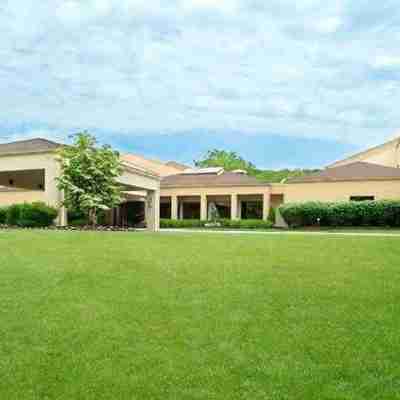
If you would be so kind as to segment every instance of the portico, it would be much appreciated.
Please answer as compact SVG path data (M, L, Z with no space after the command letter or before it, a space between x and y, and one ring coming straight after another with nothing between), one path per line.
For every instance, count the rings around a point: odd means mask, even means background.
M161 184L162 197L160 202L161 206L161 218L180 219L192 219L209 220L213 218L212 209L216 210L218 217L235 220L240 219L263 219L267 221L270 207L271 187L267 184L258 182L249 176L229 173L223 173L213 183L209 182L207 186L187 186L191 179L189 174L179 176L179 186L173 187L174 183L175 177L168 177L163 180ZM197 175L193 181L205 181L207 177ZM224 185L225 180L230 180L229 185Z

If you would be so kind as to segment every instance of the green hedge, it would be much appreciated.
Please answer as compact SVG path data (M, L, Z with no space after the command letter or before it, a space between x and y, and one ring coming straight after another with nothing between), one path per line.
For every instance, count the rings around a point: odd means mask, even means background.
M213 223L211 221L191 220L190 219L182 220L160 219L160 228L172 228L176 229L185 228L217 228L240 229L269 229L274 225L269 221L257 220L253 219L241 220L237 220L221 219L216 222L220 225L213 227L205 226Z
M0 207L0 224L4 224L6 223L7 213L8 207Z
M69 226L80 227L88 225L90 225L87 215L83 212L79 210L69 209L68 212L68 224ZM106 225L106 214L103 210L98 213L97 220L97 224L100 225Z
M300 227L315 226L332 227L371 226L377 226L400 227L400 201L363 201L361 202L330 202L326 203L322 202L290 203L282 205L279 209L282 216L290 227Z
M6 215L5 222L7 225L23 227L46 227L52 225L54 220L57 216L57 211L56 209L45 204L40 202L36 202L34 203L29 203L17 204L9 206L6 211Z
M199 228L204 227L207 222L199 220L193 219L176 220L172 219L161 219L160 222L160 227L163 228L171 228L175 229L184 228Z

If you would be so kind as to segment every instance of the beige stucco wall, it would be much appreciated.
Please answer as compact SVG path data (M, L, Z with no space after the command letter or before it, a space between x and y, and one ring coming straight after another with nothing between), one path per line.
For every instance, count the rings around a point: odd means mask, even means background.
M44 191L22 191L2 192L0 189L0 206L8 206L14 204L29 202L29 203L39 201L43 202L47 202L46 197Z
M292 184L285 185L284 192L284 203L290 202L317 201L349 201L351 196L374 196L376 200L391 199L400 199L400 180L394 181L369 181L347 182L328 182L314 183Z
M12 194L9 192L0 192L0 204L11 198L10 196L14 195L14 197L18 202L25 201L30 202L30 201L39 199L52 206L58 207L61 199L61 195L56 186L56 177L59 176L59 166L55 159L54 154L50 153L43 153L39 154L12 155L0 157L0 171L16 171L40 169L45 170L45 192L33 192L29 191L23 192L15 192Z
M400 165L400 139L396 139L379 146L345 159L337 162L328 167L335 167L340 166L359 161L373 163L385 166L398 168Z
M161 196L197 196L206 195L210 196L225 195L229 195L233 194L242 195L270 194L270 186L242 186L238 187L229 186L225 187L209 187L187 188L161 188Z

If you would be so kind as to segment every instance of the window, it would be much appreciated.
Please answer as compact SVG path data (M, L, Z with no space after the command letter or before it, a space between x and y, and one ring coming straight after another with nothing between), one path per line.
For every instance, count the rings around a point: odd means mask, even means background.
M375 197L373 196L351 196L350 199L350 201L374 201L375 199Z

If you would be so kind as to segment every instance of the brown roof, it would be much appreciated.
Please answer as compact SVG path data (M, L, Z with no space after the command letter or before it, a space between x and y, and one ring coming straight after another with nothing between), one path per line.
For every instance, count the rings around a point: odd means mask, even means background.
M9 143L0 144L0 155L16 154L35 153L45 152L50 151L54 151L62 145L60 144L46 139L38 138L33 139L17 141Z
M173 175L163 178L161 182L161 188L180 187L208 187L231 186L268 186L268 183L262 182L256 178L242 174L227 172L220 174L211 173L209 174L188 174L188 173Z
M376 164L364 162L354 162L354 163L332 168L328 168L319 173L288 179L286 183L303 183L324 182L347 181L357 181L380 180L395 180L400 179L400 169L383 166Z

